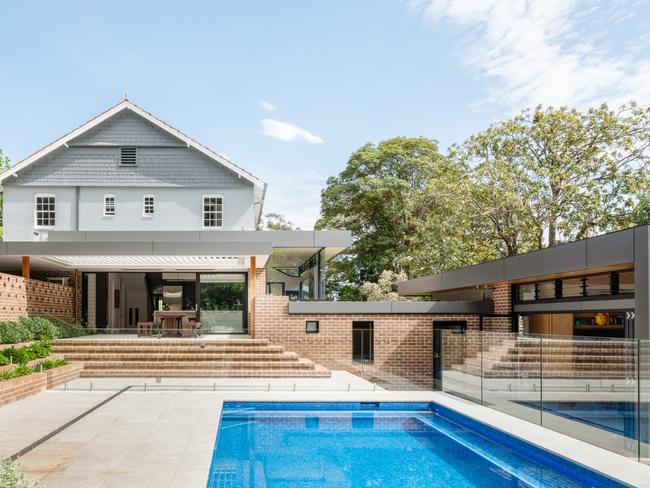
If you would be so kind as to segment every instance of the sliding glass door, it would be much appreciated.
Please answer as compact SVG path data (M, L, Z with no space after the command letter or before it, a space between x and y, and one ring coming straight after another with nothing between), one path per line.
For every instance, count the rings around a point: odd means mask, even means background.
M212 273L210 274L200 274L199 281L199 319L202 323L202 328L209 333L247 333L247 273Z

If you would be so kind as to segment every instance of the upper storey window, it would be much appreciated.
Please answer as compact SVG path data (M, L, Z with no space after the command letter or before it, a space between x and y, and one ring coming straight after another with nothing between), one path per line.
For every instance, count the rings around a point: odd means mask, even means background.
M35 197L35 206L34 223L36 228L54 228L56 219L56 198L54 194L37 194Z
M154 196L152 195L144 195L143 200L143 216L146 217L153 217L154 215L155 209L155 205Z
M103 215L106 217L110 217L115 216L116 212L116 202L115 195L111 194L105 194L104 197L104 210Z
M122 166L135 166L137 163L137 151L136 147L120 147L120 155L119 164Z
M203 228L221 228L223 221L223 198L218 195L203 195Z

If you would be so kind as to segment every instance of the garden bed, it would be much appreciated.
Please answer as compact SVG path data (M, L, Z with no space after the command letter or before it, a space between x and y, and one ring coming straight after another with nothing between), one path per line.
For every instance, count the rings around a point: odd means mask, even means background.
M40 372L36 372L15 378L6 380L0 381L0 406L7 404L37 393L79 377L80 373L83 368L83 363L79 362L75 362L60 366Z

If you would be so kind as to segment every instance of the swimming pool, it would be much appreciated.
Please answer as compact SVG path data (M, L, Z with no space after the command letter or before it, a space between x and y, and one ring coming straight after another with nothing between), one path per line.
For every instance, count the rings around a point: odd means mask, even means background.
M482 487L619 487L626 486L435 403L369 402L304 403L300 402L279 403L275 402L252 403L226 402L223 409L207 488L235 487L242 488L332 488L336 487L363 488L375 487L390 488L450 487L459 488Z
M616 434L633 439L638 439L647 444L650 440L650 403L646 402L637 403L633 402L595 402L581 401L577 402L561 401L543 401L543 411L589 425ZM539 410L539 401L523 401L519 403Z

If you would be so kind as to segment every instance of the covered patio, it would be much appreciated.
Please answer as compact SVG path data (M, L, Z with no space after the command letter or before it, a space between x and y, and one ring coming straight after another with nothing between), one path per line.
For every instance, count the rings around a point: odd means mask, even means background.
M348 232L293 231L283 232L220 231L216 232L104 232L50 231L46 241L0 243L0 271L32 279L54 282L74 288L74 321L83 323L99 332L125 334L184 336L191 337L201 334L225 334L254 335L256 297L263 294L288 296L292 299L324 299L324 268L327 261L347 247L352 239Z

